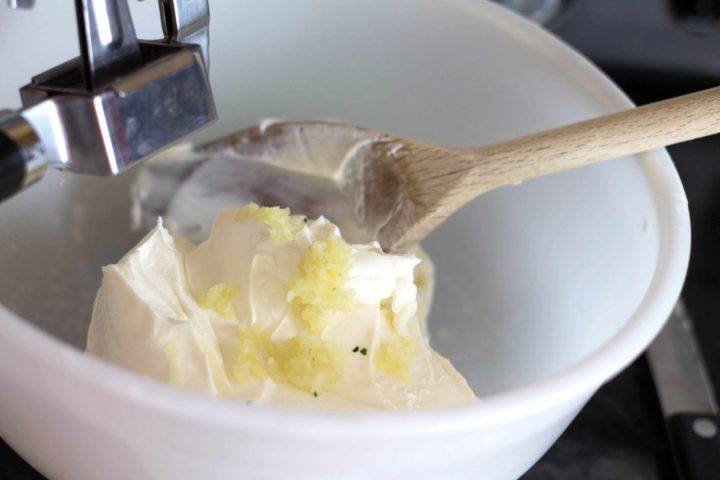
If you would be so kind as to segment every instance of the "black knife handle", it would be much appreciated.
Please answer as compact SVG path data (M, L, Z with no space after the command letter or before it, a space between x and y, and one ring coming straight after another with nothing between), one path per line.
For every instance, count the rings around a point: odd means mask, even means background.
M25 182L26 168L26 164L22 149L10 136L0 129L0 202L21 190Z
M683 480L720 480L720 416L716 415L690 414L678 414L670 417L668 421L672 445L680 475Z

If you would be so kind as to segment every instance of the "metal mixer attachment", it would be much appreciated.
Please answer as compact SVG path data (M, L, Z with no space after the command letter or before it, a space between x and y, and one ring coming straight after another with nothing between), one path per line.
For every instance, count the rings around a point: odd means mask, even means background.
M138 41L126 0L75 0L81 55L32 78L31 83L19 89L24 107L17 111L0 111L0 201L39 179L49 166L78 173L102 175L114 175L215 120L216 113L208 78L208 36L209 12L207 0L159 0L165 39L157 41ZM10 7L32 7L33 0L10 0Z

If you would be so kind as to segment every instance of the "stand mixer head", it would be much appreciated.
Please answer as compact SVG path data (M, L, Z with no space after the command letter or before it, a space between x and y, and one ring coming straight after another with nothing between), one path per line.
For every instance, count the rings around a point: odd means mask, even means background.
M159 0L164 38L158 41L138 41L126 0L75 0L81 55L32 78L31 83L19 89L24 107L17 111L0 111L0 200L8 197L41 178L48 166L81 174L116 175L137 162L152 155L196 130L214 122L217 118L208 77L209 10L207 0ZM33 6L33 0L10 0L10 7L29 8Z

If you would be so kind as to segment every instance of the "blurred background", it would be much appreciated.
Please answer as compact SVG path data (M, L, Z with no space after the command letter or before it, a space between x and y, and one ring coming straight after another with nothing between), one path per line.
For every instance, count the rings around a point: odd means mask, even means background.
M584 54L608 74L637 104L641 104L720 85L720 0L496 0L501 4L516 11L553 32ZM656 393L644 355L598 392L551 450L524 476L523 480L580 479L588 480L633 479L638 480L677 479ZM691 260L683 295L687 309L693 321L716 393L720 391L720 157L720 137L710 137L669 148L688 195L693 232ZM43 479L0 441L0 480L34 480Z

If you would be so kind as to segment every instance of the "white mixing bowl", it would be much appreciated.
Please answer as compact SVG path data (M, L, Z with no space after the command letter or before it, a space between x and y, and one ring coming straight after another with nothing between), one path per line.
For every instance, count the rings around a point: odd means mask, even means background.
M640 354L659 330L680 291L689 254L689 220L683 188L665 151L657 151L497 190L478 199L433 233L425 244L438 265L437 296L430 323L434 346L453 361L483 400L474 406L424 412L336 415L239 405L183 392L90 358L81 351L102 264L114 262L142 235L129 229L128 186L136 172L112 179L81 178L51 173L40 183L0 207L0 435L41 472L53 479L402 479L505 479L518 477L547 450L596 389ZM242 0L212 0L211 76L222 121L201 136L206 138L241 128L262 117L331 118L452 145L478 145L629 107L631 103L601 72L549 34L498 7L481 0ZM71 57L76 50L72 4L68 2L40 2L33 13L0 10L0 106L18 105L16 89L33 74ZM155 2L133 3L141 34L158 35Z

